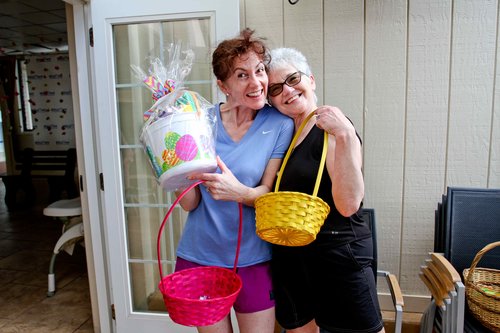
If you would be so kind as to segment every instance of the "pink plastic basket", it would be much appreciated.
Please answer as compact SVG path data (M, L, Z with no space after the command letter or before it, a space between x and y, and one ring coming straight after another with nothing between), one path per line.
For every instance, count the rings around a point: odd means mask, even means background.
M233 270L225 268L208 266L188 269L176 272L164 277L161 264L161 251L160 241L165 224L173 209L184 195L191 189L203 181L199 181L191 185L179 195L167 213L160 227L157 243L158 261L160 277L159 289L163 296L164 302L171 319L177 323L186 326L205 326L214 324L221 320L228 315L242 287L242 282L236 271L241 241L242 225L242 203L239 204L239 226L237 247Z

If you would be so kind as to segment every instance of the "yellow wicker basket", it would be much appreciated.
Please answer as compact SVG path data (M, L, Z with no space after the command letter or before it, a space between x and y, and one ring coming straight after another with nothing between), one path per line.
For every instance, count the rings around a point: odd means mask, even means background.
M330 210L330 206L316 195L318 191L325 164L328 140L328 135L325 131L323 150L314 190L312 195L298 192L284 191L279 192L278 189L284 169L289 157L295 146L297 139L305 125L315 113L311 113L300 126L291 143L278 174L274 192L266 193L255 200L256 218L256 233L262 239L270 243L287 246L301 246L306 245L314 241Z
M471 267L463 271L465 281L467 302L470 310L476 318L479 321L486 327L495 332L500 332L500 270L485 268L476 268L476 266L484 254L494 248L500 245L500 240L489 244L477 253L471 265Z

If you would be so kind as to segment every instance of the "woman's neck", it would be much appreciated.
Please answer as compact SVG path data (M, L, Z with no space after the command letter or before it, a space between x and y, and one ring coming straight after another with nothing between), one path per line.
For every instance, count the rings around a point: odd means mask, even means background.
M309 120L304 126L302 131L299 136L296 142L295 146L297 146L300 144L315 125L315 118L314 116L309 119ZM306 119L309 114L313 112L317 108L315 108L310 112L306 114L302 114L294 119L295 127L295 132L297 132L299 128Z
M295 117L294 121L295 127L295 131L299 130L298 129L301 125L304 122L311 112L314 112L316 109L316 107L309 112L300 114L296 117ZM309 120L309 124L306 124L304 128L304 131L312 122L313 124L315 123L311 120ZM311 119L314 119L314 117L311 117Z
M239 142L246 133L252 124L255 118L258 111L253 109L238 107L234 107L232 108L225 104L224 103L220 105L221 117L222 123L226 131L235 142Z

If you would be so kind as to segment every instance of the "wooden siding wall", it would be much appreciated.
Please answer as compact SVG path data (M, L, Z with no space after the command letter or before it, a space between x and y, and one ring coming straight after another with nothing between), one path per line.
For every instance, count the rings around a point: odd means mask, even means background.
M395 273L398 277L405 295L426 296L426 289L417 276L419 267L429 251L433 250L434 212L447 186L500 188L500 86L497 62L499 14L497 0L301 0L293 6L286 0L240 0L241 27L250 27L267 39L270 47L288 46L298 48L308 57L318 84L317 94L321 102L338 106L352 119L364 142L364 171L366 186L365 206L376 208L380 268Z

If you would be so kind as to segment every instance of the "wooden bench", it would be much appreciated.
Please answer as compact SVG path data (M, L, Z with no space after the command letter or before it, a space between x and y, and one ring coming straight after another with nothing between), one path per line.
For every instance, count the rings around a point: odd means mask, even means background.
M63 192L65 191L68 198L73 198L79 195L77 185L74 179L74 174L76 166L76 149L72 148L64 151L48 151L34 150L26 147L18 157L16 161L16 174L5 174L0 176L4 182L5 188L5 202L9 210L33 205L36 198L36 190L33 184L33 178L43 178L47 179L49 187L49 202L53 202L60 199ZM23 200L18 200L19 191L22 191L21 196Z

